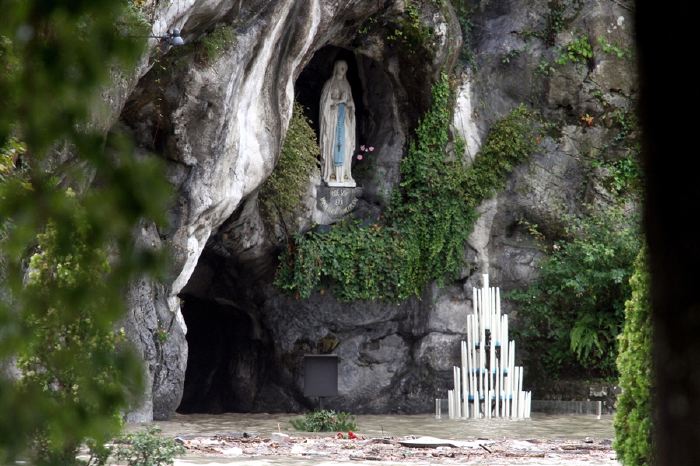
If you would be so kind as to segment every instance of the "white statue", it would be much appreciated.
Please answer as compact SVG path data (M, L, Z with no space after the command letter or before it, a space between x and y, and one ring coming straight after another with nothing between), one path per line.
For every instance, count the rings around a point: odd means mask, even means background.
M322 159L322 177L328 186L345 187L355 187L356 185L351 175L351 164L355 148L355 109L350 85L346 78L346 74L348 67L346 62L341 60L335 63L332 77L324 84L320 101L320 115L321 119L320 134L320 144Z

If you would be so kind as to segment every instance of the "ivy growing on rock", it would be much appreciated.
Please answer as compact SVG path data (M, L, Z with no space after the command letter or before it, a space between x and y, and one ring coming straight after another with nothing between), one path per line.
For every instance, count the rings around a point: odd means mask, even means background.
M398 43L405 47L408 54L415 54L418 49L430 49L432 45L433 31L421 21L421 12L419 6L411 0L405 3L405 9L403 13L398 19L394 28L390 28L386 39L391 43Z
M201 39L198 45L196 54L199 62L203 64L207 64L212 62L221 56L223 52L235 45L236 38L233 26L228 24L218 24L215 29Z
M264 217L269 219L290 214L299 203L308 186L310 174L317 169L318 143L313 129L309 121L304 115L301 105L295 102L293 112L281 151L280 157L274 170L262 187L259 196L260 203Z
M383 222L365 225L357 221L350 221L333 226L328 232L313 231L294 239L283 254L276 279L279 287L301 298L307 298L314 290L328 286L341 301L364 300L400 301L420 294L427 283L434 280L439 282L456 274L464 264L464 246L477 217L476 206L503 186L507 176L515 165L525 160L536 148L535 122L531 113L521 106L495 124L474 163L468 167L459 159L448 154L451 101L452 97L448 77L444 76L433 88L431 108L421 121L401 166L401 183Z
M360 25L357 30L359 38L364 38L373 33L380 33L388 43L400 46L401 51L408 56L418 56L422 58L431 57L434 52L434 31L421 20L422 10L427 4L414 0L406 0L403 12L399 15L385 16L373 15ZM433 2L433 7L440 7L439 2Z

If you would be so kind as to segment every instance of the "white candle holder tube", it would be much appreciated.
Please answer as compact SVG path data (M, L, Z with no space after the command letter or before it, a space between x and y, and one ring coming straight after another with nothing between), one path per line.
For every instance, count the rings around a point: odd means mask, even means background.
M467 351L467 347L466 342L462 341L461 344L461 360L462 364L461 371L461 390L460 395L463 401L461 406L462 410L461 415L462 418L468 418L468 395L469 391L468 384L468 372Z
M453 397L453 390L448 390L447 394L448 404L448 416L449 420L454 418L453 411L454 404Z
M489 314L491 322L491 329L493 330L495 326L494 324L496 312L496 298L495 287L490 288L490 305Z
M467 316L466 340L460 342L460 365L453 368L453 390L448 390L448 412L450 418L490 418L494 417L518 419L530 417L531 401L531 392L522 391L524 375L522 366L515 366L515 341L509 341L509 316L502 313L500 287L490 287L488 274L484 274L482 287L472 287L472 313ZM436 418L439 412L436 399Z
M480 392L483 394L487 389L486 382L487 384L486 371L486 358L485 345L480 346L480 365L479 369L481 382Z
M479 320L480 320L480 337L479 341L480 347L484 347L486 342L485 335L485 326L483 322L483 315L482 315Z
M437 419L441 419L441 399L437 398L435 400L435 418Z
M507 408L508 402L505 389L504 388L504 384L505 378L502 378L501 383L501 416L505 418L506 416L507 418Z
M512 404L516 401L515 395L517 387L515 364L514 365L515 346L515 342L511 340L509 350L509 373L512 374L509 381L509 392L511 403ZM513 406L511 406L511 417L514 415Z
M532 393L533 392L529 391L527 392L526 403L525 418L530 418L531 416L531 403L532 399L531 397Z
M468 357L468 370L469 388L468 393L472 396L476 388L475 387L474 367L473 350L472 348L468 348L467 359Z
M482 315L484 319L484 330L490 330L491 328L490 316L491 302L490 290L487 286L484 289L484 307L482 311Z
M488 374L490 382L490 388L493 389L495 388L495 377L496 373L495 369L496 365L496 353L495 342L494 338L491 338L489 356L489 367Z
M523 368L522 366L518 366L519 373L519 377L518 381L519 381L518 387L518 391L520 392L524 391L522 390L523 380Z
M500 287L496 287L496 312L500 319L502 312L501 313L500 297Z
M454 417L461 417L461 383L460 370L458 367L454 367L454 412Z
M510 396L507 389L505 389L504 392L504 397L505 411L504 415L505 419L510 417L511 407L511 403ZM503 380L507 383L509 382L508 377Z
M515 401L515 405L513 409L514 417L518 418L522 417L521 415L522 401L520 395L523 393L517 388L520 384L520 368L516 366L515 371L515 376L513 379L513 400Z
M501 379L500 368L498 362L497 362L495 367L496 371L496 380L495 403L495 417L501 417L500 413L500 409Z
M475 314L476 318L478 322L478 334L481 335L483 324L483 320L481 317L483 310L483 290L478 288L477 293L477 308Z
M515 349L515 342L514 340L509 342L509 371L514 371L515 365L514 361Z

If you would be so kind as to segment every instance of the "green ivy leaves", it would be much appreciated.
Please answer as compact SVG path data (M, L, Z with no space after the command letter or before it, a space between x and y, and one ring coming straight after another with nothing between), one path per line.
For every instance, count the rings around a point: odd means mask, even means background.
M623 392L618 399L617 410L614 421L616 436L614 446L622 463L627 466L652 464L652 454L651 421L652 417L651 398L651 385L652 357L651 353L652 331L649 289L650 285L646 262L646 252L643 248L639 253L635 262L633 275L630 280L632 291L631 298L625 303L625 323L623 331L619 338L619 354L617 360L617 366L620 373L620 386Z
M452 102L452 94L447 76L443 75L433 88L431 109L422 119L401 166L401 184L386 215L386 222L367 226L357 222L347 222L336 225L325 233L311 232L294 239L282 256L275 284L298 298L306 298L320 288L330 288L340 301L368 300L401 301L413 296L419 296L427 283L456 275L464 264L464 246L477 217L475 208L480 202L500 189L514 166L524 160L536 149L536 139L532 115L521 105L494 126L475 162L469 167L449 156L448 149Z
M268 220L277 215L289 215L298 204L308 186L310 175L317 167L318 145L314 131L309 122L305 117L301 106L295 102L291 119L282 148L280 158L273 172L261 189L259 197L263 214Z

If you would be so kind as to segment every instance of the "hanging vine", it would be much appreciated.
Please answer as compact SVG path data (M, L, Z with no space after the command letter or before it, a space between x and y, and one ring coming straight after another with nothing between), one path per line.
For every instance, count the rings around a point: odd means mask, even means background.
M367 226L355 221L348 221L334 226L327 232L310 232L295 238L282 255L276 279L277 286L300 298L306 298L317 289L327 287L342 301L367 300L401 301L413 296L419 296L427 283L455 276L463 265L464 247L477 217L475 209L480 202L500 189L514 166L527 158L536 149L535 121L532 114L521 105L495 124L474 163L468 166L448 154L449 128L451 120L452 94L447 75L433 86L431 108L422 119L401 166L401 184L383 222Z

